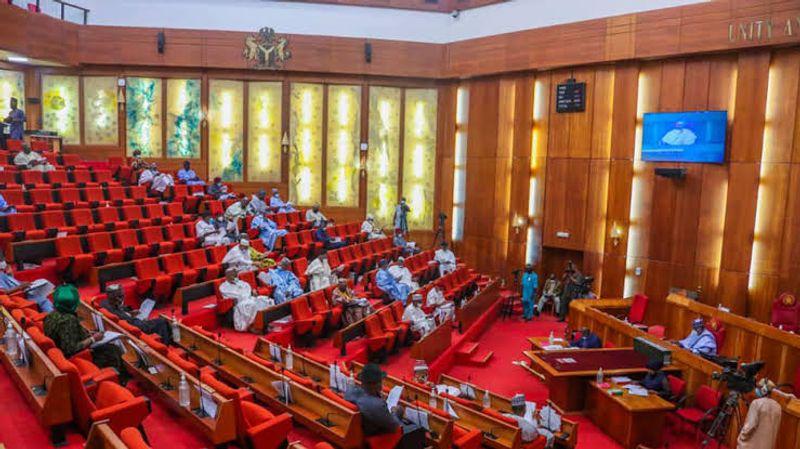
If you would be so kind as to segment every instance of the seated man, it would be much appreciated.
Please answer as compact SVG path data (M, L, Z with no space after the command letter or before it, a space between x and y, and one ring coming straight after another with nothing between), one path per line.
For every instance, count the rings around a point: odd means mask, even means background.
M382 230L382 229L376 227L373 215L368 214L365 220L361 226L361 232L366 233L369 240L374 240L381 239L386 237Z
M268 217L266 212L263 213L252 218L250 228L259 231L259 237L265 245L270 251L274 249L275 244L278 239L284 237L288 232L287 230L278 228L277 224ZM254 203L251 201L248 206L248 207Z
M245 219L246 215L246 209L249 201L246 197L242 197L239 201L235 202L228 207L225 212L226 218L230 220L235 222L238 226L240 221Z
M670 394L670 389L666 374L662 371L663 365L663 361L656 359L650 359L647 364L648 371L646 375L641 381L641 385L645 388L654 392L663 397L668 397Z
M33 152L28 144L23 144L23 151L17 153L13 160L14 165L21 170L32 170L44 172L52 171L56 168L47 161L42 155L36 152Z
M346 400L356 405L362 417L363 432L365 436L371 436L399 432L401 425L400 419L403 415L403 407L398 404L394 410L389 410L386 401L382 397L382 389L383 379L386 375L377 364L368 363L363 368L359 376L362 385L355 385L347 389L345 396Z
M312 206L312 208L307 210L305 217L305 221L310 222L312 227L319 227L322 222L328 220L325 216L320 210L320 204L318 203Z
M540 298L534 309L534 315L537 316L541 313L545 304L551 300L554 302L554 310L559 311L559 302L560 284L555 275L556 274L551 273L545 282Z
M145 333L150 334L157 334L163 343L168 345L172 343L172 334L170 324L166 319L160 317L155 319L138 319L136 315L138 311L132 309L124 304L124 292L120 284L111 284L106 287L107 298L101 301L100 306L130 324L140 329Z
M448 301L436 285L434 285L429 291L426 300L426 306L435 308L434 312L434 316L439 323L454 319L455 317L455 305L452 301Z
M421 338L425 336L434 330L435 326L432 318L428 317L421 308L423 299L422 295L418 293L412 294L412 299L405 309L402 317L402 321L406 321L411 323L410 329Z
M281 199L279 191L277 188L273 188L269 206L276 212L292 212L296 210L293 206L291 202L285 202Z
M276 304L280 304L303 294L303 290L297 277L290 269L291 263L288 258L283 258L278 265L278 266L266 272L259 273L258 278L261 282L274 287L273 295Z
M547 439L546 447L552 447L554 438L553 433L539 426L535 417L533 407L527 406L524 394L519 393L512 397L511 402L512 413L504 413L503 415L509 418L516 420L521 432L521 436L522 448L526 443L530 443L534 441L541 435Z
M434 260L439 263L439 270L440 276L443 276L454 271L455 271L457 262L454 253L449 248L447 242L441 241L440 248L435 251Z
M588 327L582 327L580 333L580 337L571 342L569 346L584 349L596 349L602 347L602 343L600 339L596 334L592 333Z
M11 295L18 292L24 292L27 299L36 303L40 312L49 313L53 311L53 305L47 297L54 291L55 287L52 283L45 279L38 279L30 283L20 281L15 278L11 267L7 264L4 254L0 252L0 292L7 295Z
M140 186L145 184L152 183L156 175L157 171L155 168L155 164L143 163L142 166L142 170L140 174L137 182Z
M152 165L152 170L154 173L150 187L150 191L158 194L158 195L163 197L168 188L175 186L174 178L170 174L159 171L156 164L154 162Z
M217 200L226 200L231 198L235 198L235 194L228 192L228 188L222 181L221 177L215 177L212 184L208 186L207 190L207 194L213 198Z
M345 266L341 265L333 269L330 267L326 251L322 252L309 264L304 274L309 277L309 292L326 288L333 284L337 277L334 273L338 273L342 271Z
M338 280L337 287L332 291L331 300L334 305L342 305L343 309L342 320L344 328L345 327L358 321L370 314L374 312L369 302L364 298L357 298L352 290L348 287L346 279L342 278Z
M321 242L326 250L337 249L341 247L346 246L348 242L339 237L331 237L327 231L329 224L327 221L323 221L317 229L314 236L315 240Z
M249 215L258 216L270 212L267 203L265 202L266 196L266 192L263 188L256 193L252 195L250 201L247 206L246 211Z
M193 169L191 169L191 164L189 160L185 160L183 163L183 167L177 172L177 175L179 182L190 186L195 185L205 185L205 181L201 180Z
M232 241L236 241L240 238L240 233L238 228L235 222L227 219L223 213L219 213L213 221L214 225L218 231L223 232L226 237Z
M408 286L411 291L417 290L419 288L419 284L414 280L411 271L405 266L403 257L399 257L396 262L390 264L388 271L400 283Z
M231 268L235 268L237 272L254 271L256 267L251 257L249 240L243 238L239 240L239 244L234 246L228 250L228 251L221 262Z
M393 245L402 249L404 255L413 255L419 253L420 249L416 247L416 243L407 241L401 229L397 228L395 231L393 239Z
M11 205L6 201L2 195L0 195L0 216L3 216L17 213L16 208L12 205Z
M688 336L676 343L681 347L687 349L696 354L713 356L716 355L717 347L715 336L705 327L703 318L697 318L692 323L692 330Z
M195 223L195 233L198 239L200 239L202 246L212 246L227 245L231 243L231 241L226 235L224 231L218 228L212 219L210 212L204 212L199 220Z
M379 268L375 276L375 280L377 287L387 295L390 300L396 300L400 301L405 305L407 297L411 291L410 287L404 284L401 284L389 273L388 268L389 264L387 259L382 259L379 263Z
M258 312L274 305L274 301L267 296L257 296L253 294L250 284L238 278L236 269L232 268L228 268L225 273L225 281L219 285L219 290L220 294L223 298L233 300L235 304L233 317L234 327L237 331L247 331L254 321Z

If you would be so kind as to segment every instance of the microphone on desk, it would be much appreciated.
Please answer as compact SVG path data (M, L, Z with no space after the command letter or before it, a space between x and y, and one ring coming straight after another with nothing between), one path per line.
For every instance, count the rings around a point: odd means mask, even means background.
M328 412L325 416L317 419L316 422L326 427L334 427L337 425L328 419L332 416L337 416L344 417L344 416L338 413L334 412Z
M166 376L162 382L161 381L160 386L163 390L167 391L170 391L175 389L171 382L172 377L170 376Z

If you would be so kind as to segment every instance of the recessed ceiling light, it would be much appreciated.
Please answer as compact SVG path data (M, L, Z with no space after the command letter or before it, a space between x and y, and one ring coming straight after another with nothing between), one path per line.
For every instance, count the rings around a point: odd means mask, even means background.
M13 62L22 63L26 63L30 61L27 57L19 56L8 56L8 61Z

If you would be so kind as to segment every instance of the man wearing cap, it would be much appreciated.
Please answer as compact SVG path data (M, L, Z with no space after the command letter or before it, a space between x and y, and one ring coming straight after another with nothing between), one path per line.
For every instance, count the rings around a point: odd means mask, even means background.
M345 278L340 278L336 288L332 291L331 298L334 305L341 305L343 308L342 320L344 328L345 327L362 319L366 316L374 312L369 302L364 298L357 298L352 289L350 289Z
M406 306L401 320L411 323L410 329L421 338L432 332L434 328L434 324L432 319L426 315L422 308L422 304L423 298L421 294L417 293L412 295L412 301Z
M203 247L212 246L227 245L231 243L229 239L226 237L225 232L217 227L213 221L210 213L206 211L202 215L202 216L195 224L195 234L201 241Z
M286 235L288 231L284 229L279 229L276 223L267 216L267 212L255 216L251 222L250 228L257 230L259 234L258 236L269 250L273 250L276 241Z
M161 317L154 319L142 320L137 318L136 314L137 312L124 304L124 292L120 284L112 284L107 286L106 290L107 298L100 302L100 307L107 310L119 318L149 334L156 333L165 344L172 344L172 335L170 326L167 320Z
M770 397L772 391L775 387L774 383L763 377L759 382L754 391L756 398L750 403L745 421L738 436L736 449L773 449L779 432L782 411L779 403Z
M516 420L521 432L521 440L523 444L535 441L540 435L547 439L546 447L552 447L554 436L551 432L544 428L538 426L537 420L534 416L534 410L526 405L525 395L521 393L512 396L511 403L512 413L504 413L504 416Z
M644 378L642 379L641 384L644 388L654 392L663 397L669 397L670 393L669 383L665 374L662 370L663 366L663 362L659 359L653 358L648 361L646 366L648 371Z
M402 253L407 256L414 255L420 252L420 249L416 247L416 242L411 242L407 241L404 234L401 229L397 228L395 231L393 238L393 244L394 246L402 248Z
M28 144L23 144L23 151L17 153L13 160L14 165L21 170L29 170L45 172L51 171L55 169L46 159L46 158L37 152L32 151Z
M361 224L361 232L367 234L368 240L374 240L381 239L386 237L382 230L376 227L374 221L374 216L371 214L367 214L365 221Z
M177 173L178 180L182 183L190 186L199 185L205 185L205 181L199 178L196 173L191 167L191 163L188 159L183 162L183 166Z
M411 290L409 286L400 283L388 272L389 263L387 259L382 259L379 263L379 268L375 276L375 280L377 287L387 295L390 300L396 300L400 301L405 305L406 300Z
M435 251L434 260L439 263L439 268L440 276L443 276L456 270L456 258L452 250L450 250L446 241L441 241L440 248Z
M323 221L317 229L314 234L314 239L317 241L322 243L324 248L327 250L337 249L345 246L349 243L347 240L340 237L331 237L327 230L328 227L333 225L326 221Z
M413 291L419 289L419 285L413 278L411 271L404 264L405 259L401 255L395 263L391 263L388 269L389 273L400 283L408 286Z
M413 381L421 385L428 387L432 387L433 385L429 380L429 368L425 361L421 360L414 365L413 371Z
M265 202L266 196L266 192L263 188L256 193L252 195L250 200L247 206L246 211L249 215L258 216L270 212L267 203Z
M362 428L365 436L372 436L397 432L401 425L400 419L403 415L403 407L398 404L393 410L389 410L385 399L381 398L383 379L386 375L375 363L367 363L359 374L360 385L355 385L347 389L344 399L357 406L362 416Z
M434 315L438 322L441 323L453 319L455 315L455 304L451 301L447 301L440 289L435 285L433 285L428 292L426 299L426 306L435 308Z
M679 341L678 345L696 354L713 356L716 355L717 347L715 336L705 327L703 318L697 318L692 323L692 331L687 337Z
M269 206L276 212L291 212L296 211L291 202L285 202L281 199L279 191L277 188L273 188Z
M583 349L597 349L602 347L602 343L600 339L596 334L592 333L588 327L582 327L581 330L580 337L570 343L571 348L572 347Z
M274 305L274 301L267 296L262 296L254 295L250 284L242 280L237 277L237 270L233 268L228 268L225 273L225 281L219 285L219 293L223 298L233 300L235 304L233 317L234 327L237 331L245 331L251 326L255 319L258 312Z
M212 184L208 186L207 191L208 195L218 200L225 200L236 197L233 193L228 192L228 188L222 181L221 177L215 177Z
M344 267L341 265L333 270L330 266L326 252L321 252L308 266L305 273L309 280L309 292L326 288L333 284L337 277L334 274L334 270L337 274L342 271Z
M228 265L226 266L230 268L235 268L237 272L252 271L256 268L251 257L249 240L243 238L239 240L239 244L234 246L228 250L221 263Z
M324 214L320 210L320 204L318 203L312 206L312 208L308 209L305 216L305 221L310 222L313 227L317 227L324 221L328 221Z
M258 279L268 285L274 286L273 296L276 304L280 304L303 294L303 290L297 277L290 269L291 265L291 261L287 258L283 258L276 267L268 271L259 273Z

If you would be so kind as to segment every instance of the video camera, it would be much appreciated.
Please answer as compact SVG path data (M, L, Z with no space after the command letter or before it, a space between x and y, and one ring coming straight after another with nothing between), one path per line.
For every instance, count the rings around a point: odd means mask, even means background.
M765 361L756 361L739 365L738 360L721 357L716 357L712 360L723 367L723 372L712 372L712 379L721 381L727 384L729 390L735 391L743 394L754 390L756 383L755 375L765 366Z

